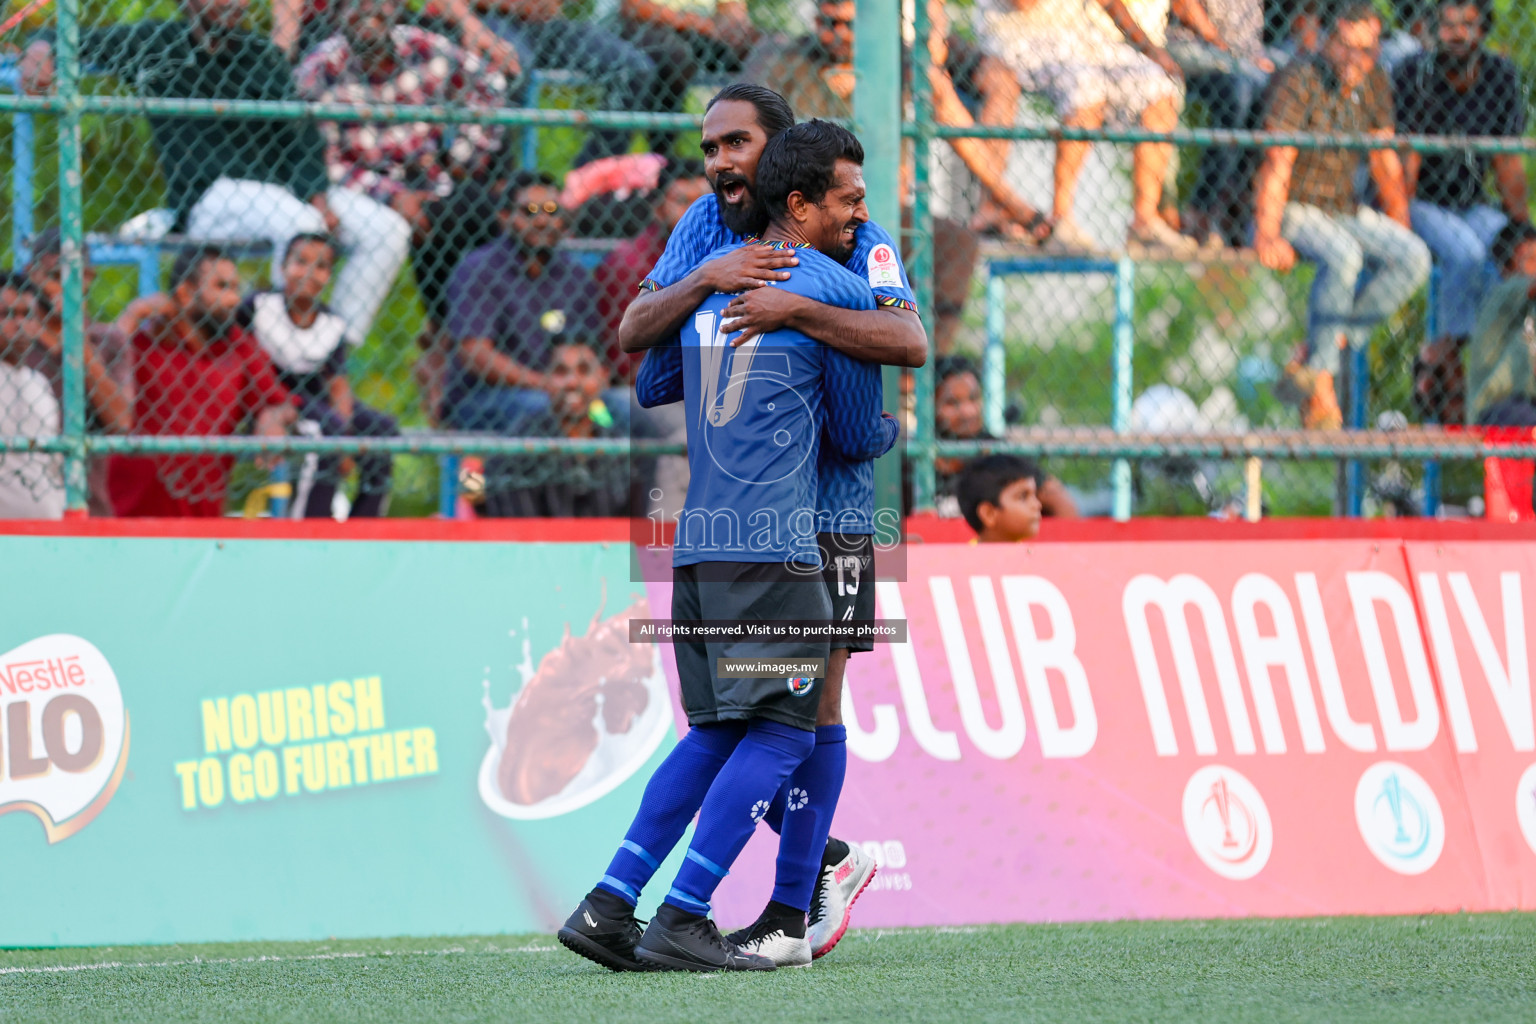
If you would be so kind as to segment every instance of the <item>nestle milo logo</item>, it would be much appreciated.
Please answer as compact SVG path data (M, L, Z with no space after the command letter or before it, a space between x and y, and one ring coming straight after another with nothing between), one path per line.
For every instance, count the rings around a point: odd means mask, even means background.
M15 811L29 811L41 821L50 844L69 837L89 823L111 799L123 777L129 748L129 722L115 674L101 652L86 640L64 633L37 638L0 656L0 815Z

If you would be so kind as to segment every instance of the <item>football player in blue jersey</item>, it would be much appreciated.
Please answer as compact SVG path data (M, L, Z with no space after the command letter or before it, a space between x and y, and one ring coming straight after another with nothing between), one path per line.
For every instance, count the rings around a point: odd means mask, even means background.
M758 163L767 141L794 124L792 109L779 93L757 85L735 84L720 91L707 106L700 143L713 193L695 202L676 227L662 256L625 314L619 335L626 351L644 350L669 339L709 294L737 293L725 311L742 337L790 326L861 360L887 365L920 366L927 360L927 338L898 252L890 237L877 223L865 222L856 229L851 252L835 256L865 281L875 301L874 309L844 309L775 286L797 262L793 252L743 246L723 258L704 262L705 255L763 229L767 215L756 193ZM863 622L874 619L872 467L834 463L822 494L824 518L820 543L836 620ZM829 953L847 930L853 904L875 873L875 861L856 846L832 838L821 852L783 851L791 861L818 860L808 939L815 958ZM826 762L828 781L810 799L829 821L840 790L846 751L842 712L842 681L849 654L872 649L865 640L834 640L818 717L818 747L811 764ZM777 919L771 904L757 923L736 937L772 929ZM768 823L779 831L783 798L769 812Z
M820 449L829 444L851 463L866 463L891 448L898 432L895 421L882 413L879 370L788 328L736 340L722 318L732 296L708 295L669 346L649 354L637 388L648 405L681 382L689 435L690 483L674 546L673 619L682 623L707 618L734 622L829 621L833 610L821 577L817 508ZM708 915L713 892L784 785L817 747L815 732L822 678L772 676L734 677L721 670L722 658L827 661L828 641L822 638L678 643L675 648L689 731L652 776L633 824L602 878L558 934L571 950L613 969L773 970L777 959L744 952L720 934ZM776 136L762 156L761 190L772 220L763 238L730 244L706 258L726 258L741 248L799 252L800 261L781 285L785 290L847 308L873 308L868 286L824 253L845 254L866 217L861 148L850 132L825 122L812 122ZM698 825L677 878L643 936L633 911L641 891L698 812ZM807 877L797 898L802 964L811 961L803 927L813 882ZM813 832L817 823L792 799L784 826L803 816Z
M927 359L928 343L894 239L879 225L868 220L854 232L854 246L838 260L867 281L877 301L875 310L846 310L767 285L787 279L787 270L798 262L794 253L743 249L705 264L703 257L727 245L761 233L768 217L756 193L757 164L767 141L794 124L793 112L781 95L759 85L735 84L722 89L708 104L702 127L701 147L712 192L695 202L677 224L657 265L640 285L641 293L625 312L618 335L624 351L640 351L669 340L705 298L715 293L738 294L729 311L744 333L763 333L790 326L855 358L886 365L921 366Z
M781 837L774 893L755 923L727 937L747 952L768 956L780 966L802 966L833 948L845 930L852 901L872 876L874 864L865 853L828 836L846 770L846 729L835 717L829 719L826 695L817 717L815 750L782 787L764 818ZM874 462L847 458L837 445L823 444L818 451L817 524L819 555L835 622L843 625L871 620L874 614L873 575ZM640 405L648 407L684 400L686 392L684 361L676 345L649 349L636 384ZM806 254L797 275L809 270L826 278L833 294L854 288L841 302L851 309L870 309L874 299L863 279L848 273L828 273L829 262ZM796 135L809 135L841 153L846 174L862 162L862 149L851 134L825 122L814 121L789 130ZM873 649L867 638L843 637L833 640L828 683L840 678L849 652ZM878 407L883 397L878 372L865 372L857 382L867 391L857 399ZM854 242L851 234L826 253L843 259ZM728 297L716 295L694 317L729 305ZM781 286L802 295L806 290L791 283Z

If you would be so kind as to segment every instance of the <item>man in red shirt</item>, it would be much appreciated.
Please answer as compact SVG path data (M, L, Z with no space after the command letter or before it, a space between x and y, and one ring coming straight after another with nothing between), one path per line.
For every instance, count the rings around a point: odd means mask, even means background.
M693 202L710 191L701 161L672 159L662 170L654 198L652 222L638 234L615 247L594 271L599 313L607 328L605 362L621 382L630 383L638 369L641 353L625 354L619 348L618 333L624 312L636 296L641 281L661 257L672 230Z
M249 419L256 435L281 436L298 415L288 391L278 382L269 358L235 322L242 288L236 264L217 246L194 246L180 252L172 268L171 311L146 322L130 341L135 381L135 426L137 433L167 436L233 435ZM115 456L108 469L108 490L117 516L221 516L233 457L203 454L161 456Z

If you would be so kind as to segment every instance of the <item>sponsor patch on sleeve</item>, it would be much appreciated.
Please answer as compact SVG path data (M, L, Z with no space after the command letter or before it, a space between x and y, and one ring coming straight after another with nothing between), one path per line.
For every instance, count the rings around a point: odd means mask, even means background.
M882 242L871 250L867 260L867 273L871 288L886 287L900 287L902 283L899 262L892 246Z

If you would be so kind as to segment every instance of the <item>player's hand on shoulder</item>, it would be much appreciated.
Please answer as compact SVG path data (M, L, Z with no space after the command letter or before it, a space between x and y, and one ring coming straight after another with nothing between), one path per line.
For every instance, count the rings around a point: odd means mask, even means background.
M739 345L749 337L766 334L789 326L791 319L807 300L797 294L778 288L757 288L738 295L724 309L723 318L731 323L731 330L738 333L732 341L733 346Z
M745 245L703 265L698 270L715 292L734 294L761 288L766 285L790 279L790 275L786 268L796 266L798 261L793 252L759 245Z

